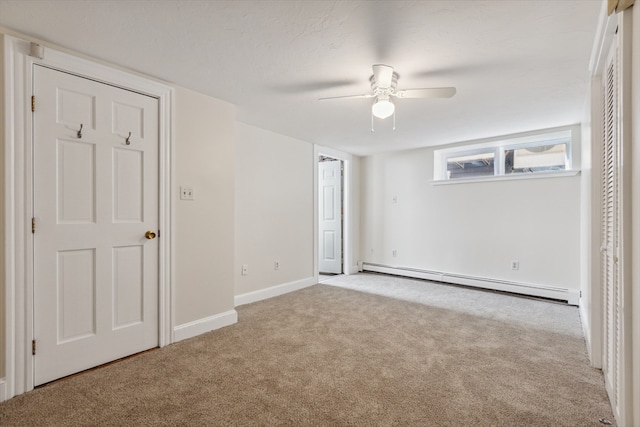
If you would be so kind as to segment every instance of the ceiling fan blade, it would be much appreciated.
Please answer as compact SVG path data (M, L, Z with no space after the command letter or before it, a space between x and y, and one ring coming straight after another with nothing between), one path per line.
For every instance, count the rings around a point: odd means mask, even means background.
M372 94L363 94L361 95L350 95L344 96L326 97L320 98L317 100L322 100L341 99L347 99L366 98L371 98L375 96Z
M318 91L328 89L333 89L345 86L353 85L359 83L359 81L354 79L337 79L339 80L334 80L310 82L290 83L271 87L272 90L282 93L292 93L297 94L301 92L305 92Z
M372 65L373 71L374 80L377 86L384 89L391 87L393 76L393 67L386 65L380 64Z
M456 94L456 87L441 87L439 88L432 88L410 89L403 90L397 91L391 95L399 98L450 98Z

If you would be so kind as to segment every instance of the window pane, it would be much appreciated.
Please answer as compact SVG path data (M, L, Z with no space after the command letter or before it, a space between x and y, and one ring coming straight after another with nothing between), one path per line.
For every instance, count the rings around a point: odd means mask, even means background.
M447 158L447 177L450 179L485 176L494 176L494 162L495 152L490 152L464 156L453 157Z
M567 146L565 142L561 144L556 144L530 147L512 150L508 150L505 154L505 173L524 173L548 171L556 171L565 170Z

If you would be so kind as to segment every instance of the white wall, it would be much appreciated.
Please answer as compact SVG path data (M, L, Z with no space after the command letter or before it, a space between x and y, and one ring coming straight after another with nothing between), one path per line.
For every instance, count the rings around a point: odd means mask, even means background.
M347 218L349 230L349 246L351 265L345 265L345 274L354 274L358 272L357 262L361 259L360 240L361 226L360 228L361 216L361 158L356 156L352 156L348 162L350 170L349 190L350 194L349 207L349 218Z
M309 143L240 123L236 123L236 141L235 256L234 269L236 304L243 304L315 283L313 270L314 260L313 211L314 207L313 192L313 146ZM248 264L248 276L241 275L242 264ZM280 269L276 271L273 264L277 260L280 264Z
M364 157L361 162L361 219L362 223L361 256L365 262L543 286L566 288L578 294L580 283L580 176L522 180L510 180L431 186L433 175L433 147ZM511 260L519 260L519 271L511 271ZM396 257L391 256L394 249L398 252Z
M174 187L175 219L174 238L175 246L174 257L175 325L178 326L208 318L234 309L233 295L234 289L233 265L234 243L234 181L235 177L234 156L234 109L232 105L183 88L175 88L174 135ZM179 186L190 186L194 188L195 200L179 200Z

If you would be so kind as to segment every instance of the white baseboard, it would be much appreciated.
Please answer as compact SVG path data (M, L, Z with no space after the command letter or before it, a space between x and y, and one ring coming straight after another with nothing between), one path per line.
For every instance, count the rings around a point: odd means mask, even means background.
M174 327L174 338L173 342L176 342L197 336L207 332L237 323L237 312L234 310L230 310L219 314L180 325Z
M387 266L362 262L362 271L368 271L429 280L508 292L567 301L570 305L578 305L579 301L579 291L562 288L501 280L439 272L411 268Z
M236 307L242 305L252 303L284 294L311 286L317 283L314 277L307 278L275 286L260 290L242 294L235 296L234 302Z
M4 402L7 398L6 389L6 382L4 378L0 379L0 402Z

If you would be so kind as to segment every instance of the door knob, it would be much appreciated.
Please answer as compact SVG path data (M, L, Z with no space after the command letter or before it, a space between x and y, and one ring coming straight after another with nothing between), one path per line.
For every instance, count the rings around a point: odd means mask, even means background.
M150 240L154 239L156 237L156 233L150 230L149 230L145 232L145 237Z

